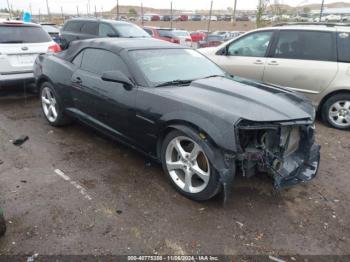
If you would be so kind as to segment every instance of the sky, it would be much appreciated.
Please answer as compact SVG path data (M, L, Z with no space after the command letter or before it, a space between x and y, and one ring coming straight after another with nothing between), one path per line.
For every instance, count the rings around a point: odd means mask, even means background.
M88 1L90 1L91 14L96 4L97 11L108 11L116 5L117 0L48 0L51 13L52 12L60 12L62 6L64 13L75 13L78 5L81 13L86 12ZM31 11L29 7L31 5L33 14L37 14L40 8L42 13L47 13L46 4L46 0L4 0L0 0L0 8L7 8L7 1L13 6L13 9L18 9L27 11ZM188 10L209 9L211 0L172 0L174 9ZM119 0L119 5L135 5L140 6L142 1L144 6L162 9L169 8L171 0ZM237 9L249 10L250 9L256 9L259 0L237 0ZM296 6L311 3L319 3L323 0L279 0L280 3ZM214 0L213 9L225 9L234 5L234 0ZM325 3L340 2L350 2L350 0L341 0L335 1L329 0L325 0ZM270 0L270 2L275 2L275 0Z

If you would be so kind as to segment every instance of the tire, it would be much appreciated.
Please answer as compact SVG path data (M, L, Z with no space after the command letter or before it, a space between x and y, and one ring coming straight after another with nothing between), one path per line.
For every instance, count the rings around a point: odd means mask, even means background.
M40 94L41 106L45 119L47 120L49 124L56 127L61 126L67 125L71 122L70 118L64 114L63 110L63 106L60 100L60 98L53 87L51 83L47 82L44 82L41 86L40 90ZM54 112L53 110L54 107Z
M332 96L326 100L321 109L322 120L329 125L337 129L343 130L350 129L350 93L341 93Z
M218 173L208 159L205 152L199 144L195 142L196 139L182 132L176 130L169 133L164 139L161 150L161 160L163 169L173 187L180 193L190 199L197 201L204 201L213 197L220 192L221 186ZM176 147L178 141L183 152L182 156ZM186 180L187 174L190 179ZM193 152L200 152L197 154Z

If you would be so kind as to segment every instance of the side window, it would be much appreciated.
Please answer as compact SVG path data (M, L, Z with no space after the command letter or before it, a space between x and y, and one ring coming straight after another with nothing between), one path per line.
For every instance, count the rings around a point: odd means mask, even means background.
M64 31L74 32L76 33L80 32L82 25L82 23L78 21L72 21L68 22L64 29Z
M94 22L85 22L82 27L81 30L82 33L92 35L97 35L98 33L98 23Z
M329 32L313 31L302 31L286 30L279 33L279 37L276 48L274 52L274 57L279 58L310 60L331 61L335 61L336 50L334 46L333 33Z
M100 23L99 28L99 36L102 37L108 37L108 35L113 35L117 34L115 32L110 25L102 23Z
M227 52L229 56L237 56L260 57L264 57L266 54L269 44L270 44L273 33L272 31L262 31L264 32L259 32L253 33L242 38L230 44L228 48Z
M82 61L81 68L86 71L100 75L107 71L111 71L118 70L128 75L129 75L127 67L122 59L117 55L109 51L104 50L100 49L96 49L88 48L90 49L85 49L84 54Z
M338 59L339 62L343 62L350 63L350 33L340 32L341 33L337 33L337 37Z
M82 51L73 59L72 63L77 66L80 67L81 65L83 55L84 51Z
M151 37L153 34L152 30L147 28L143 28L143 30L147 32Z
M159 36L168 38L172 38L172 35L170 31L164 30L158 30L158 32Z

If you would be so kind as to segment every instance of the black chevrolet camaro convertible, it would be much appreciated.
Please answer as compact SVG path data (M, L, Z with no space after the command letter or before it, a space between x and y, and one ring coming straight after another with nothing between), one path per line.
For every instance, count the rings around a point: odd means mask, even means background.
M78 120L102 132L106 135L130 146L162 163L164 171L175 188L184 195L195 200L208 200L223 189L226 197L230 189L235 175L240 174L247 177L264 173L270 175L276 190L310 180L317 174L320 157L320 147L314 143L314 125L315 111L309 101L302 96L281 87L268 85L226 75L218 66L194 50L154 39L112 39L108 38L72 42L69 48L61 53L40 55L36 60L34 70L37 85L40 89L41 103L44 115L51 125L58 126L67 124L73 119Z

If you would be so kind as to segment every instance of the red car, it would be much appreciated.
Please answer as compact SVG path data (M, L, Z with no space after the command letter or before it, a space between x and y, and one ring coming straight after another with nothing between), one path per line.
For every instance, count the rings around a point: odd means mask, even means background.
M188 21L188 16L186 15L181 15L180 17L180 21Z
M144 27L143 29L151 36L154 38L166 41L173 43L180 44L186 46L192 46L192 41L191 37L188 33L187 31L179 30L168 28L145 27Z
M156 15L152 15L154 16L151 16L151 21L160 21L160 16Z
M202 32L192 32L190 33L192 41L193 42L198 42L204 40L204 39L206 36L206 34Z

